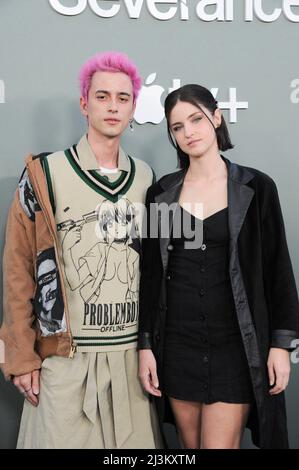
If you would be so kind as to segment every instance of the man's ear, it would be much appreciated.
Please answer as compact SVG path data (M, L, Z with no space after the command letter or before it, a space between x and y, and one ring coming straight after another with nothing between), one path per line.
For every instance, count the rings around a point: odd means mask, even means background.
M80 99L80 106L81 114L82 112L83 116L88 117L88 109L87 109L88 107L87 102L83 96L81 96Z
M132 112L131 119L134 119L134 116L136 108L136 99L134 103L133 102Z

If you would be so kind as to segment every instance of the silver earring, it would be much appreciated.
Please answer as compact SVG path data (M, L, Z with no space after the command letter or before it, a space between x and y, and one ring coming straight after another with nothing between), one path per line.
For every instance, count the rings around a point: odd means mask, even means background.
M129 123L130 131L133 132L134 130L133 123L133 119L130 119Z

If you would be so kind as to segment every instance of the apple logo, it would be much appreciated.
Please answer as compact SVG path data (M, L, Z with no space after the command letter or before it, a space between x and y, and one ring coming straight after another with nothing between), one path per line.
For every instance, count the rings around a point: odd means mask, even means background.
M151 73L145 81L145 85L148 85L142 87L140 94L137 100L136 108L134 116L135 121L139 124L149 123L158 124L163 120L164 116L164 109L161 103L161 97L165 89L158 85L147 86L154 82L156 78L157 73Z

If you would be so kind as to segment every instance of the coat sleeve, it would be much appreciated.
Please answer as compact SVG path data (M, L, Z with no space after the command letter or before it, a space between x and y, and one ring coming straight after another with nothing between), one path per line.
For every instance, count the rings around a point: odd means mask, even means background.
M281 348L292 350L296 348L296 341L294 341L298 336L299 312L298 295L287 243L283 218L277 189L275 183L271 180L267 205L267 209L263 220L262 239L262 245L264 261L264 279L268 306L271 317L271 347Z
M159 258L159 242L158 237L153 237L153 228L157 223L156 212L150 208L154 202L154 198L151 186L147 191L142 230L142 245L141 268L141 273L139 297L139 326L138 349L152 349L153 326L156 308L155 306L159 295L159 276L157 276L157 261Z
M33 327L34 317L32 303L35 289L34 272L34 222L29 219L25 213L19 199L19 191L17 190L9 212L6 229L6 234L3 263L3 322L0 331L0 339L4 345L4 362L0 365L6 379L10 379L14 376L26 374L41 367L41 360L34 349L36 337L36 331Z

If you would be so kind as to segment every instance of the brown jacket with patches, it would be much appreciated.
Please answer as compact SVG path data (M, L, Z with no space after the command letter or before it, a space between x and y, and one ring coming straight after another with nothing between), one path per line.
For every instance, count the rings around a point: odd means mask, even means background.
M4 311L3 322L0 332L0 338L4 343L4 363L0 365L6 379L25 374L40 368L43 359L51 355L55 355L72 358L76 347L72 339L62 274L62 264L59 258L57 233L54 216L49 198L47 184L43 168L43 154L36 157L29 155L26 159L26 166L10 209L7 224L3 263L4 281ZM61 304L59 309L64 312L67 326L66 332L55 333L49 336L42 336L34 309L37 286L37 278L36 265L38 257L48 249L56 265ZM29 188L30 197L34 210L24 210L24 202L21 191L22 181L26 183L27 196Z

